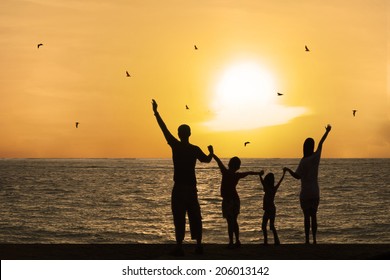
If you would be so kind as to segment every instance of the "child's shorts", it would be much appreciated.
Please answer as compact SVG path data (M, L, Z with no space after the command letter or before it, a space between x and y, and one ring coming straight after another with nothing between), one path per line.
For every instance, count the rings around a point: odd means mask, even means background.
M240 200L238 199L223 199L222 204L222 213L224 218L232 217L237 216L240 212Z

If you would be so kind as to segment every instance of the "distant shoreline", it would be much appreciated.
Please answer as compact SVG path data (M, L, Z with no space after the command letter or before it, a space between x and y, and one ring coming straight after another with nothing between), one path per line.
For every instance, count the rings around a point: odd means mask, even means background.
M0 244L0 256L1 260L149 260L177 260L181 259L206 260L225 260L229 259L238 260L390 260L390 244L319 244L315 245L295 244L283 244L279 246L270 245L266 246L259 244L242 245L242 248L231 249L227 249L226 245L216 244L204 244L204 255L198 255L194 253L195 244L184 244L185 255L181 257L172 256L170 252L174 248L174 244Z
M37 157L0 157L0 160L172 160L172 157L144 157L146 158L141 157L137 158L138 157L106 157L108 158L100 157L84 157L78 158L72 157L66 158L68 157L49 157L45 158ZM345 160L386 160L390 159L390 157L386 158L379 157L363 158L355 158L333 157L322 157L321 160L340 160L338 159ZM272 160L281 160L285 159L292 160L300 160L302 157L242 157L241 155L240 159L249 159ZM228 159L229 157L220 156L220 158L224 159Z

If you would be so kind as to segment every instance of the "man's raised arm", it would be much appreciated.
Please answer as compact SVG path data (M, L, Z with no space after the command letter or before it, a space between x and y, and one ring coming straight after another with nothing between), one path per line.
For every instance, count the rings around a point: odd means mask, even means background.
M170 141L176 138L171 134L161 117L157 109L158 107L157 103L153 98L152 100L152 106L154 114L156 118L157 122L165 137L168 143L172 142Z

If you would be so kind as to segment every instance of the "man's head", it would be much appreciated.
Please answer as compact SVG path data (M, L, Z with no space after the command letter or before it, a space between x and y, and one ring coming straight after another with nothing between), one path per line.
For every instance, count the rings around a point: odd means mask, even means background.
M191 131L190 126L186 125L187 124L183 124L179 126L178 131L178 135L181 141L186 140L188 140L191 134Z

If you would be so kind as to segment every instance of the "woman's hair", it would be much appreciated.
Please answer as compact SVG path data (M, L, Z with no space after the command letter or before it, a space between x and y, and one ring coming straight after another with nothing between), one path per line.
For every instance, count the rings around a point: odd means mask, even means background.
M313 138L307 138L304 143L303 146L303 151L304 157L306 157L311 156L314 152L314 147L315 143Z

